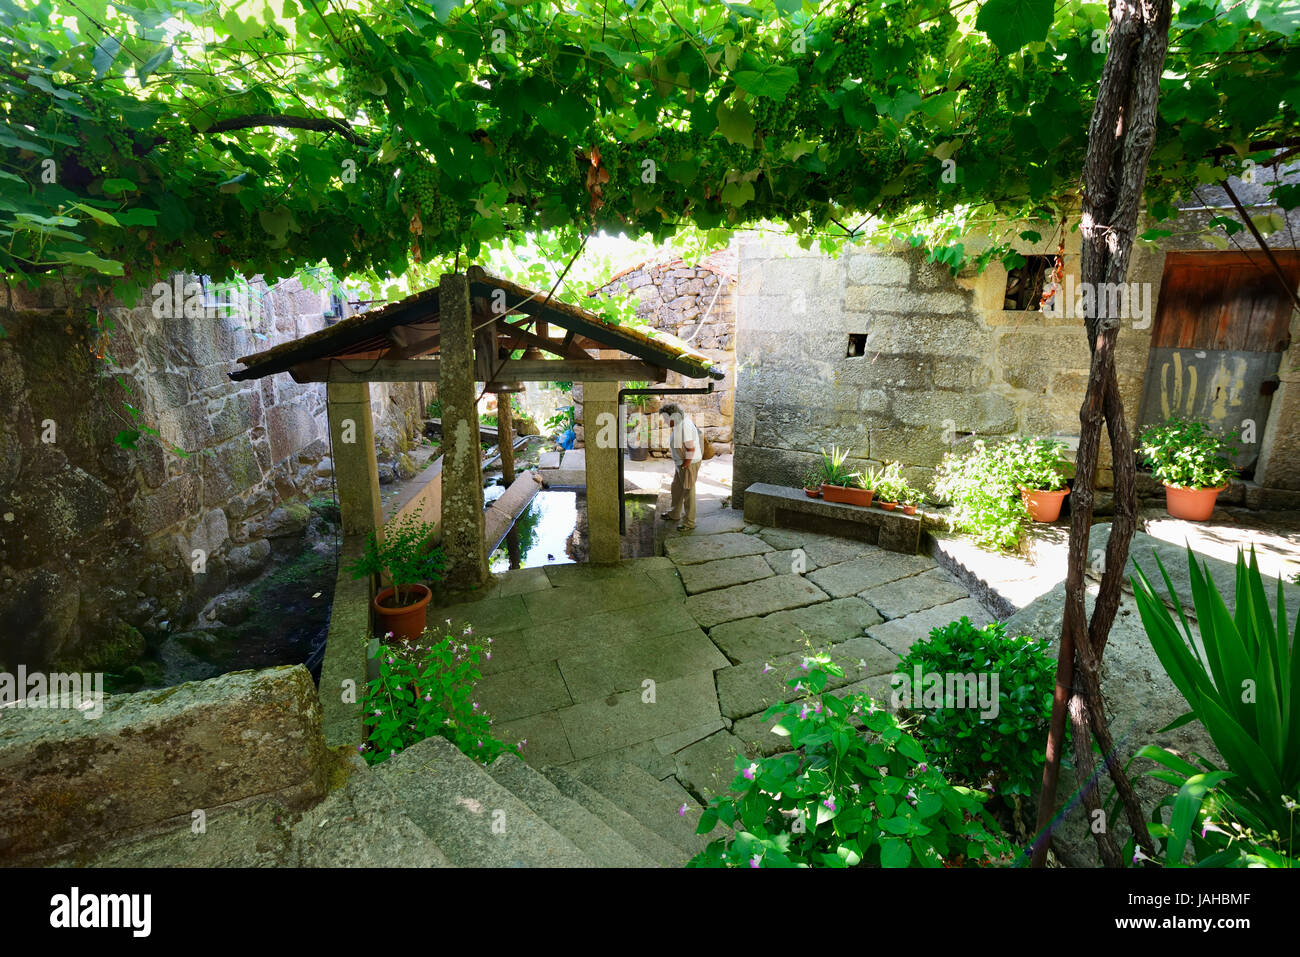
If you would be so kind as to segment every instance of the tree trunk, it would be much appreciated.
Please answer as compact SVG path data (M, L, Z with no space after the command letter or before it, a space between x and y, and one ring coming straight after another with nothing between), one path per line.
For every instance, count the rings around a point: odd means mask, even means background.
M1094 781L1090 732L1096 735L1107 767L1114 780L1136 839L1148 850L1151 845L1137 800L1113 749L1100 690L1100 661L1119 602L1129 544L1136 525L1135 464L1114 368L1115 346L1122 317L1107 314L1110 297L1100 294L1104 284L1125 281L1155 129L1159 82L1168 43L1172 0L1110 0L1110 41L1090 125L1083 180L1081 288L1093 290L1097 314L1084 316L1092 356L1088 386L1080 413L1081 430L1072 500L1065 601L1057 675L1038 818L1038 837L1030 861L1035 867L1044 865L1055 803L1066 716L1071 715L1075 736L1076 773L1086 808L1099 809L1098 782ZM1103 423L1111 441L1115 487L1115 510L1102 578L1091 622L1087 615L1085 570L1093 508L1093 490ZM1123 866L1107 822L1093 828L1104 864Z

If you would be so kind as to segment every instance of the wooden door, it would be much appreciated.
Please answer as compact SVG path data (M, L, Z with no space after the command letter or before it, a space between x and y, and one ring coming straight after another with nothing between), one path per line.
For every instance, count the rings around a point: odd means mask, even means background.
M1169 253L1166 259L1139 417L1140 427L1174 417L1203 421L1221 433L1239 429L1250 442L1243 442L1235 464L1248 472L1255 464L1277 377L1281 353L1288 347L1293 302L1262 252ZM1300 250L1278 250L1274 252L1293 290L1300 284Z

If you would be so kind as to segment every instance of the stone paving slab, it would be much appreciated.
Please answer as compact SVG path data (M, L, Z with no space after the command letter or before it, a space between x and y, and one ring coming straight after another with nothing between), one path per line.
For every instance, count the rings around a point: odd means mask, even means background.
M899 554L882 550L874 546L858 541L828 537L817 536L810 539L801 546L808 558L821 567L837 564L866 555L877 555L889 556Z
M742 740L724 729L676 753L677 778L692 792L707 801L716 796L728 793L730 784L737 774L734 762L737 755L749 751Z
M568 766L571 770L577 765L592 761L616 760L626 763L642 770L659 780L670 779L676 770L675 762L671 754L665 754L655 746L654 741L641 741L641 742L584 759Z
M485 675L475 685L474 697L485 711L496 720L504 722L568 706L574 703L556 662L552 661Z
M641 689L609 696L595 701L583 702L557 712L575 759L579 760L630 746L701 725L720 716L712 673L702 673L656 684L654 704L644 701Z
M886 619L894 619L969 596L969 590L954 581L944 570L936 568L921 574L875 586L860 593L860 597L870 603Z
M695 594L771 577L773 570L760 554L680 566L679 572L686 594Z
M670 559L661 557L633 559L610 565L593 565L585 563L577 563L541 566L541 570L555 587L584 586L594 581L609 581L638 580L653 570L674 567Z
M788 686L784 683L800 672L800 665L811 649L779 657L770 662L752 661L718 671L715 677L720 710L725 716L736 719L761 712L776 702L799 698L804 693ZM890 673L897 667L898 657L869 637L858 637L839 643L830 649L831 659L845 671L844 677L828 676L827 689L834 689L874 675Z
M796 552L792 549L779 549L767 553L762 556L772 570L777 574L799 573L796 569ZM820 566L805 554L802 559L803 572L813 571Z
M855 596L811 605L762 617L751 617L725 623L711 629L710 637L730 659L737 662L773 658L796 651L808 640L819 646L861 636L866 628L881 622L882 618L874 608L862 599Z
M913 555L889 552L881 550L855 559L823 567L809 574L809 578L832 597L837 598L858 594L869 588L935 568L937 564L934 559L924 555Z
M670 560L665 559L668 563L668 567L651 569L646 576L658 584L667 597L675 599L684 599L686 595L680 572L676 566L672 564Z
M429 608L428 615L429 624L439 624L451 619L452 627L458 631L467 624L472 624L475 633L481 637L496 633L530 627L534 622L525 605L522 595L489 598L437 608Z
M567 764L575 759L557 712L551 711L509 721L494 721L492 727L494 735L500 740L508 744L516 744L521 741L527 741L519 754L525 762L536 768L550 765Z
M688 537L711 536L726 533L741 532L745 524L743 516L740 512L729 509L705 512L697 505L696 527L692 530L677 530L676 523L666 520L662 522L666 527L664 534L666 540L673 540ZM667 508L666 502L663 509Z
M730 663L699 627L658 637L651 641L630 642L602 647L580 655L560 657L557 665L574 703L604 697L616 692L640 690L647 678L657 683L699 672L711 672Z
M485 598L507 597L550 588L551 584L542 566L533 568L515 569L497 574L495 584L488 589Z
M905 655L915 641L928 637L932 630L965 616L978 628L994 620L987 610L974 598L963 598L952 602L937 606L914 614L884 622L867 629L868 635L882 643L899 656Z
M480 636L476 634L471 640L477 641L485 651L480 656L479 671L484 676L520 668L532 663L524 636L527 628ZM486 642L486 638L492 638L491 644Z
M663 588L643 574L633 578L614 580L593 581L580 588L553 588L523 595L522 600L533 622L538 623L564 619L578 620L589 615L649 603L663 598Z
M700 726L671 734L654 740L653 744L660 753L666 755L671 755L725 728L727 719L719 717Z
M798 547L803 547L808 541L819 540L825 537L815 532L792 529L787 529L759 526L754 526L758 528L757 535L773 548L786 551Z
M662 636L696 628L698 624L681 601L661 600L627 608L601 612L576 619L561 619L527 629L522 633L530 661L540 662L572 655L584 654L614 644L648 641Z
M799 607L826 600L828 595L806 578L798 575L780 575L758 581L691 596L685 600L685 607L702 627L709 628L725 622Z
M665 542L665 552L678 566L764 553L771 550L771 546L758 536L749 536L737 531L713 535L699 535L697 529L697 534L672 538Z

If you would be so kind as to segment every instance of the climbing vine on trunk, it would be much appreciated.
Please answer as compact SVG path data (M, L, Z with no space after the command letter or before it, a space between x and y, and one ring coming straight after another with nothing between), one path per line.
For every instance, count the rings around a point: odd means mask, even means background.
M1040 834L1032 862L1041 867L1048 847L1046 832L1052 821L1067 715L1072 727L1075 765L1080 792L1104 865L1114 868L1125 865L1108 822L1101 818L1100 776L1095 770L1091 739L1095 736L1106 768L1117 788L1136 841L1149 852L1153 850L1142 813L1111 739L1100 689L1099 668L1106 641L1118 607L1130 540L1136 525L1135 461L1113 363L1122 316L1110 314L1108 297L1093 296L1097 313L1084 318L1092 358L1087 390L1080 413L1081 427L1069 544L1065 602L1057 676L1038 822ZM1126 277L1150 158L1155 139L1160 80L1168 47L1172 0L1111 0L1108 50L1091 121L1083 176L1081 280L1084 288L1103 289L1102 283L1122 283ZM1090 621L1085 609L1085 571L1093 506L1093 486L1103 425L1111 443L1115 489L1114 512L1100 586Z

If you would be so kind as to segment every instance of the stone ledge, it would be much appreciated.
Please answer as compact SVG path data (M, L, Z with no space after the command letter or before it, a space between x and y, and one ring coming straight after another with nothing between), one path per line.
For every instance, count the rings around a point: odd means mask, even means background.
M0 727L0 859L33 858L131 833L252 798L276 799L292 806L305 806L325 794L330 758L321 732L321 713L313 681L304 667L297 665L227 674L205 681L105 698L101 717L92 720L76 709L6 709Z
M888 511L809 498L802 490L763 483L753 483L744 489L744 517L747 522L777 528L792 528L858 540L892 551L914 554L919 550L921 523L920 515L905 515L899 510Z

